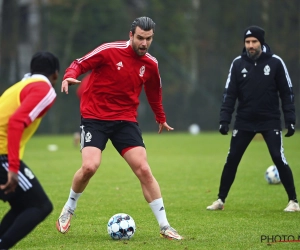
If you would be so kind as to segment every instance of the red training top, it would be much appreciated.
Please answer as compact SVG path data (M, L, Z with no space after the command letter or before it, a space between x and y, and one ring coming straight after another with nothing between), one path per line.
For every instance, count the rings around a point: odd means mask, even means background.
M90 73L86 75L81 81L81 82L76 91L76 93L79 99L80 100L84 90L85 89L90 77Z
M77 59L67 68L63 79L70 78L76 79L80 75L92 70L91 74L81 97L80 111L83 118L103 120L123 120L137 122L137 110L139 103L139 96L143 86L149 103L155 115L156 122L165 123L166 119L162 104L162 96L161 81L156 58L147 53L143 56L138 56L131 47L128 40L127 41L114 42L103 44L81 58Z

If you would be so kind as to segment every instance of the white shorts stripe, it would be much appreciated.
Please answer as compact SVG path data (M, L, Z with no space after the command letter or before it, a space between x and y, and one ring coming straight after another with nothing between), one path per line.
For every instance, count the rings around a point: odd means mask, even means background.
M23 190L24 191L26 191L30 189L31 187L32 189L32 184L30 182L27 178L22 172L18 171L19 185ZM3 163L2 164L2 165L7 172L8 172L8 166L9 166L7 162Z

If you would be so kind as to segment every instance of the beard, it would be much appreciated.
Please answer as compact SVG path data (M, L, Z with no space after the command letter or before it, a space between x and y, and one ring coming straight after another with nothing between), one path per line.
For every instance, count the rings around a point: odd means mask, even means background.
M148 48L144 47L140 47L134 43L134 39L132 42L132 47L134 51L135 51L137 55L141 56L145 55L148 51Z
M259 48L257 49L253 49L252 47L251 51L252 50L250 53L250 49L246 49L247 56L251 59L255 61L256 60L258 59L261 53L261 49ZM254 50L254 52L252 51Z

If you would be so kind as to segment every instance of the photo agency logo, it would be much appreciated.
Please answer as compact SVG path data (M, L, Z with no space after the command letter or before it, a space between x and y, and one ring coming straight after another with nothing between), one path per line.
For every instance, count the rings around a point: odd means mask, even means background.
M300 234L296 235L261 235L260 238L261 243L272 244L276 243L291 242L296 243L300 243Z

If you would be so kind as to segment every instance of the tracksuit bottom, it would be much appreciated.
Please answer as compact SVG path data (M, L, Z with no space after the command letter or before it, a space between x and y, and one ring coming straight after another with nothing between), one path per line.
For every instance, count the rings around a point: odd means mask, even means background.
M20 168L18 176L19 178L19 184L14 193L5 194L4 190L0 190L0 200L2 200L9 203L10 208L6 214L5 214L0 223L0 249L9 249L26 236L40 223L50 214L53 209L52 204L39 182L30 169L21 160L20 164ZM3 184L7 182L7 176L8 166L7 155L0 155L0 184Z
M226 162L223 169L221 177L218 197L225 203L225 200L234 181L239 163L245 151L252 140L257 133L261 133L266 143L271 157L274 163L278 170L281 181L286 191L288 196L288 200L297 200L293 176L292 172L285 158L284 153L282 136L282 132L277 130L270 130L258 132L244 131L238 130L234 130L231 138L230 147Z

